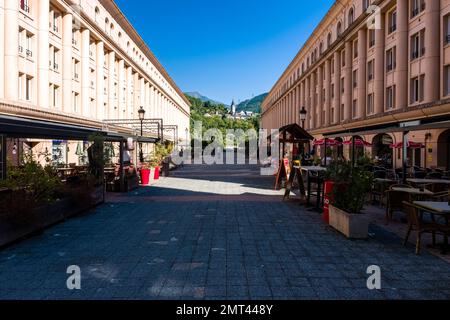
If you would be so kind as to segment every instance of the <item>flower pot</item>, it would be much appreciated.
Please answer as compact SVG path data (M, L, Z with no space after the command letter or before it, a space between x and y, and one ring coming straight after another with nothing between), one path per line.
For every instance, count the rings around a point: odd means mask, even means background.
M141 184L144 185L148 185L150 181L150 170L148 169L143 169L140 171L141 179Z
M351 214L344 211L333 206L334 205L329 205L329 223L333 228L342 233L348 238L355 239L366 239L368 236L368 231L369 221L364 214Z
M158 166L154 168L154 180L159 180L160 172L160 167Z

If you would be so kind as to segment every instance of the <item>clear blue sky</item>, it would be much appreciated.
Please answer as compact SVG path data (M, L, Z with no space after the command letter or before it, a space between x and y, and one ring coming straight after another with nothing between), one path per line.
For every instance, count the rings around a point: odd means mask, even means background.
M233 98L241 100L269 91L311 33L331 6L334 0L307 1L303 0L148 0L115 0L118 5L178 85L184 92L197 91L213 99L229 104Z

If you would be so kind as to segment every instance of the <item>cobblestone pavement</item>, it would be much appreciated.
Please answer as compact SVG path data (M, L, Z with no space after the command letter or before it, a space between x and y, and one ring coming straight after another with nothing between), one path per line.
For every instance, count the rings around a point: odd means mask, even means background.
M41 234L0 251L0 299L273 299L450 299L450 265L424 251L421 256L415 256L413 246L403 247L400 238L376 226L372 226L370 240L350 241L323 224L319 214L306 210L296 202L282 202L280 192L273 190L273 177L261 177L256 166L186 166L151 186L126 195L112 195L107 203L90 212L53 227ZM81 290L69 291L66 286L66 268L72 264L81 267ZM382 290L367 290L367 267L371 265L380 265L382 274Z

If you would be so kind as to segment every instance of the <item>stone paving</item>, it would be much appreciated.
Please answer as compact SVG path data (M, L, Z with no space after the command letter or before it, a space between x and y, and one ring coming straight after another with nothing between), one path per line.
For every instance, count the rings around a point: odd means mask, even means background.
M0 299L299 299L450 299L450 264L424 251L421 256L415 256L413 246L403 247L400 238L378 226L372 226L370 240L351 241L324 225L319 214L306 210L295 201L282 202L280 192L273 190L273 177L261 177L256 166L199 166L186 166L174 172L172 177L162 179L154 185L126 195L111 195L107 203L90 212L53 227L41 234L0 251ZM81 290L69 291L66 286L66 268L72 264L81 267ZM379 265L382 273L382 290L368 290L366 269L369 265Z

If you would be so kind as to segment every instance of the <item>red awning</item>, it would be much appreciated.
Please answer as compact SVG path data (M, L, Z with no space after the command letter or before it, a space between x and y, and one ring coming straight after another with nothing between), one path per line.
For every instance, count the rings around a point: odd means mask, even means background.
M407 148L416 149L425 148L425 146L424 144L411 141L408 141L407 144ZM403 143L401 142L398 143L390 145L391 148L395 149L399 149L403 148Z
M360 147L372 147L372 144L363 140L359 139L355 139L355 146ZM348 140L343 143L344 145L348 145L351 146L352 144L352 140Z
M316 146L322 146L326 144L328 146L335 146L342 145L342 143L334 139L331 139L327 138L325 139L318 139L314 140L313 145Z

